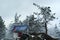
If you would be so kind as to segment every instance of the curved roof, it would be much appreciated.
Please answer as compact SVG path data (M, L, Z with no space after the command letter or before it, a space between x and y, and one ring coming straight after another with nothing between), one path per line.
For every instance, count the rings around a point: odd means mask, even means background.
M26 25L21 25L19 26L14 26L13 30L16 31L24 31L29 27Z

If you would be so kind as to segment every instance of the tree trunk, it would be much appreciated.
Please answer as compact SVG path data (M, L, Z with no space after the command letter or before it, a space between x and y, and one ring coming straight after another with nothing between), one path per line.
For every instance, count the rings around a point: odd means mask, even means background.
M46 35L47 33L47 23L45 21L45 25Z

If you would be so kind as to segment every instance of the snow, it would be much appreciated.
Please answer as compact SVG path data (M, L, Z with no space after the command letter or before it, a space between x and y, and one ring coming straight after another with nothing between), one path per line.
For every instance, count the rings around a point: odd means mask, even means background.
M60 30L58 28L60 27L54 28L56 27L52 27L48 29L48 35L50 35L50 36L59 38L60 36L59 37L60 33Z

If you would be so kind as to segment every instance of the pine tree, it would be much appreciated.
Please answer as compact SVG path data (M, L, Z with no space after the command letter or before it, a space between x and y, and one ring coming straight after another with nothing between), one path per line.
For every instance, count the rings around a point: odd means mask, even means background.
M32 4L38 7L39 10L40 8L41 13L39 14L43 15L42 19L45 25L46 35L48 33L47 30L47 24L48 22L53 20L54 18L55 20L54 14L55 16L55 12L53 15L51 12L50 7L41 7L38 5L34 3Z
M5 35L5 26L2 18L1 17L0 15L0 39L4 37Z

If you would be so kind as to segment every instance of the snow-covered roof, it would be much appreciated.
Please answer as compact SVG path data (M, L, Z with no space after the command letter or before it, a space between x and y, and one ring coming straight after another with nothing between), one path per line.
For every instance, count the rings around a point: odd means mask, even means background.
M28 28L27 25L19 25L21 26L16 26L14 27L14 31L24 31Z
M19 30L23 30L27 29L27 26L23 25L25 26L18 26L14 29Z

